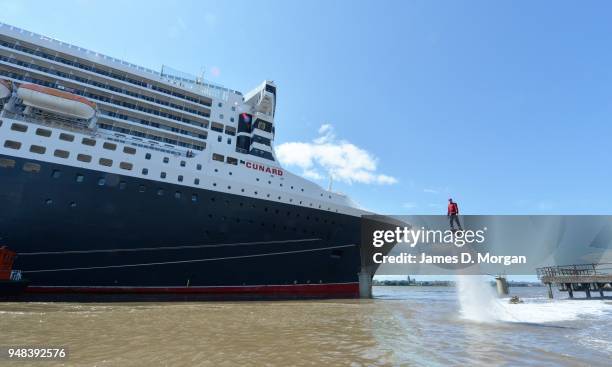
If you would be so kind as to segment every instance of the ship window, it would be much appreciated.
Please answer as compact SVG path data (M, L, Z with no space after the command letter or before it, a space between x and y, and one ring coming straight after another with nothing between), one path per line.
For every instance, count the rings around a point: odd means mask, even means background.
M68 158L69 156L69 152L64 150L60 150L58 149L54 151L54 155L55 157L64 158Z
M230 117L230 122L235 122L235 121L234 117Z
M123 148L123 151L124 153L134 155L136 153L136 149L132 147L127 147L127 146Z
M191 198L192 202L197 202L198 198L197 194L192 194L192 197Z
M75 179L76 181L76 182L80 183L84 181L84 176L81 174L77 174Z
M162 178L166 178L166 172L161 172L160 177Z
M174 196L176 199L180 199L181 197L181 193L180 191L176 191L174 194Z
M221 142L222 140L222 138L219 134L218 138L218 142Z
M119 185L119 189L122 190L124 190L125 189L127 185L125 181L120 181Z
M143 168L141 172L143 175L147 175L148 174L148 170L147 168Z
M199 185L200 181L199 178L195 178L197 179L194 179L194 183L195 185Z
M211 126L211 130L215 131L220 132L222 133L224 130L224 125L220 123L214 122L212 122Z
M50 137L51 135L51 131L46 129L38 128L36 131L36 135L37 135L45 137Z
M98 181L98 185L100 186L104 186L105 182L105 178L99 178Z
M231 144L231 140L232 142L231 138L227 138L227 144Z
M178 176L178 181L181 182L183 181L183 176L181 175Z
M141 193L146 191L146 186L142 185L140 185L139 188L139 192L141 192Z
M163 163L169 163L169 158L168 157L164 157L163 159Z
M235 136L236 132L236 128L235 128L231 126L226 126L225 129L225 133L232 136ZM233 121L233 117L231 120Z
M83 138L82 140L82 144L90 146L95 146L96 142L94 139L87 138Z
M67 141L71 142L74 141L75 136L70 134L64 133L60 133L59 138L61 140Z
M91 156L83 154L78 154L77 156L77 160L83 162L87 162L87 163L91 162L92 158Z
M238 164L238 160L235 158L231 157L227 157L227 163L229 164L236 165Z
M52 172L52 177L55 178L59 178L61 175L61 171L56 169L55 168Z
M219 102L218 105L218 107L222 107L222 102Z
M115 151L117 147L117 145L112 143L106 142L103 144L103 148L108 150Z
M124 162L120 162L119 168L126 170L132 170L133 166L133 164L132 163Z
M157 195L159 196L163 196L164 194L164 190L160 188L160 189L157 190Z
M145 159L150 160L151 158L151 154L150 153L146 153L145 158Z
M4 144L4 147L12 149L16 149L17 150L21 148L21 143L19 142L8 140L6 140Z
M213 153L212 158L213 160L223 162L224 160L224 156L216 153Z
M39 164L28 162L26 162L23 166L23 171L27 172L31 172L36 173L40 172L41 167Z
M14 122L11 126L11 130L17 131L20 132L26 132L28 127L26 125L15 123Z
M185 167L186 163L185 161L180 161L180 165L181 167Z
M42 146L34 145L33 144L30 148L30 152L31 152L39 154L43 154L46 152L46 148Z
M113 162L111 159L101 158L99 160L99 164L104 166L111 167Z
M201 164L197 164L196 168L197 170L201 170L202 169L202 165Z
M0 158L0 167L5 168L13 168L15 165L15 161L11 159L8 159Z

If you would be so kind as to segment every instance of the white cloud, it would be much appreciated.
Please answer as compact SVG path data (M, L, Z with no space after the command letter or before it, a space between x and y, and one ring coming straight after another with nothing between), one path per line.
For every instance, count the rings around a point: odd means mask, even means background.
M355 182L359 183L387 185L398 183L397 179L388 175L377 173L377 159L370 153L363 149L358 147L351 143L343 140L337 140L332 125L324 124L318 130L319 136L311 142L290 142L279 145L276 149L276 155L282 164L288 166L295 166L302 169L302 175L312 179L319 180L331 176L335 180L351 184Z

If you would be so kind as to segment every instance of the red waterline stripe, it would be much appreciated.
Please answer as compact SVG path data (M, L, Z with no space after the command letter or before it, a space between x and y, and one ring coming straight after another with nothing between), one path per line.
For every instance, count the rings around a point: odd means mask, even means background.
M303 294L338 295L336 294L359 296L359 283L335 283L333 284L311 284L287 285L234 286L190 287L83 287L45 286L28 286L25 291L27 293L52 293L56 294L61 293L107 294L271 294Z

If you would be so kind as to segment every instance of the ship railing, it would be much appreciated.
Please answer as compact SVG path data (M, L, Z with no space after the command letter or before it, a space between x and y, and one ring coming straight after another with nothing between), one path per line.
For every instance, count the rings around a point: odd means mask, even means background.
M612 269L612 263L594 263L590 264L585 264L565 265L544 267L535 269L539 280L545 277L572 276L579 276L602 275L609 274Z
M89 123L84 121L64 119L57 117L52 117L49 115L42 115L30 116L19 113L11 112L7 110L2 110L2 116L12 119L36 124L78 132L92 134L95 130L89 127Z

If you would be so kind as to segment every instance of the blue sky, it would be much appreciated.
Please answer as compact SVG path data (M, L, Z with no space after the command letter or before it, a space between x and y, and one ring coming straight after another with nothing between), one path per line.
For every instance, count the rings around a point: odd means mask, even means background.
M577 2L561 1L468 1L277 1L55 1L0 1L1 21L155 69L164 64L195 74L204 68L208 79L245 92L265 79L273 79L279 87L276 143L301 143L311 147L322 142L331 146L349 146L364 154L366 179L349 183L345 176L335 182L334 189L347 193L366 208L384 213L444 214L447 197L455 197L465 214L610 214L612 178L610 147L612 132L612 40L611 3L600 1ZM324 177L326 165L313 155L312 168ZM291 166L291 170L302 174L304 166Z

